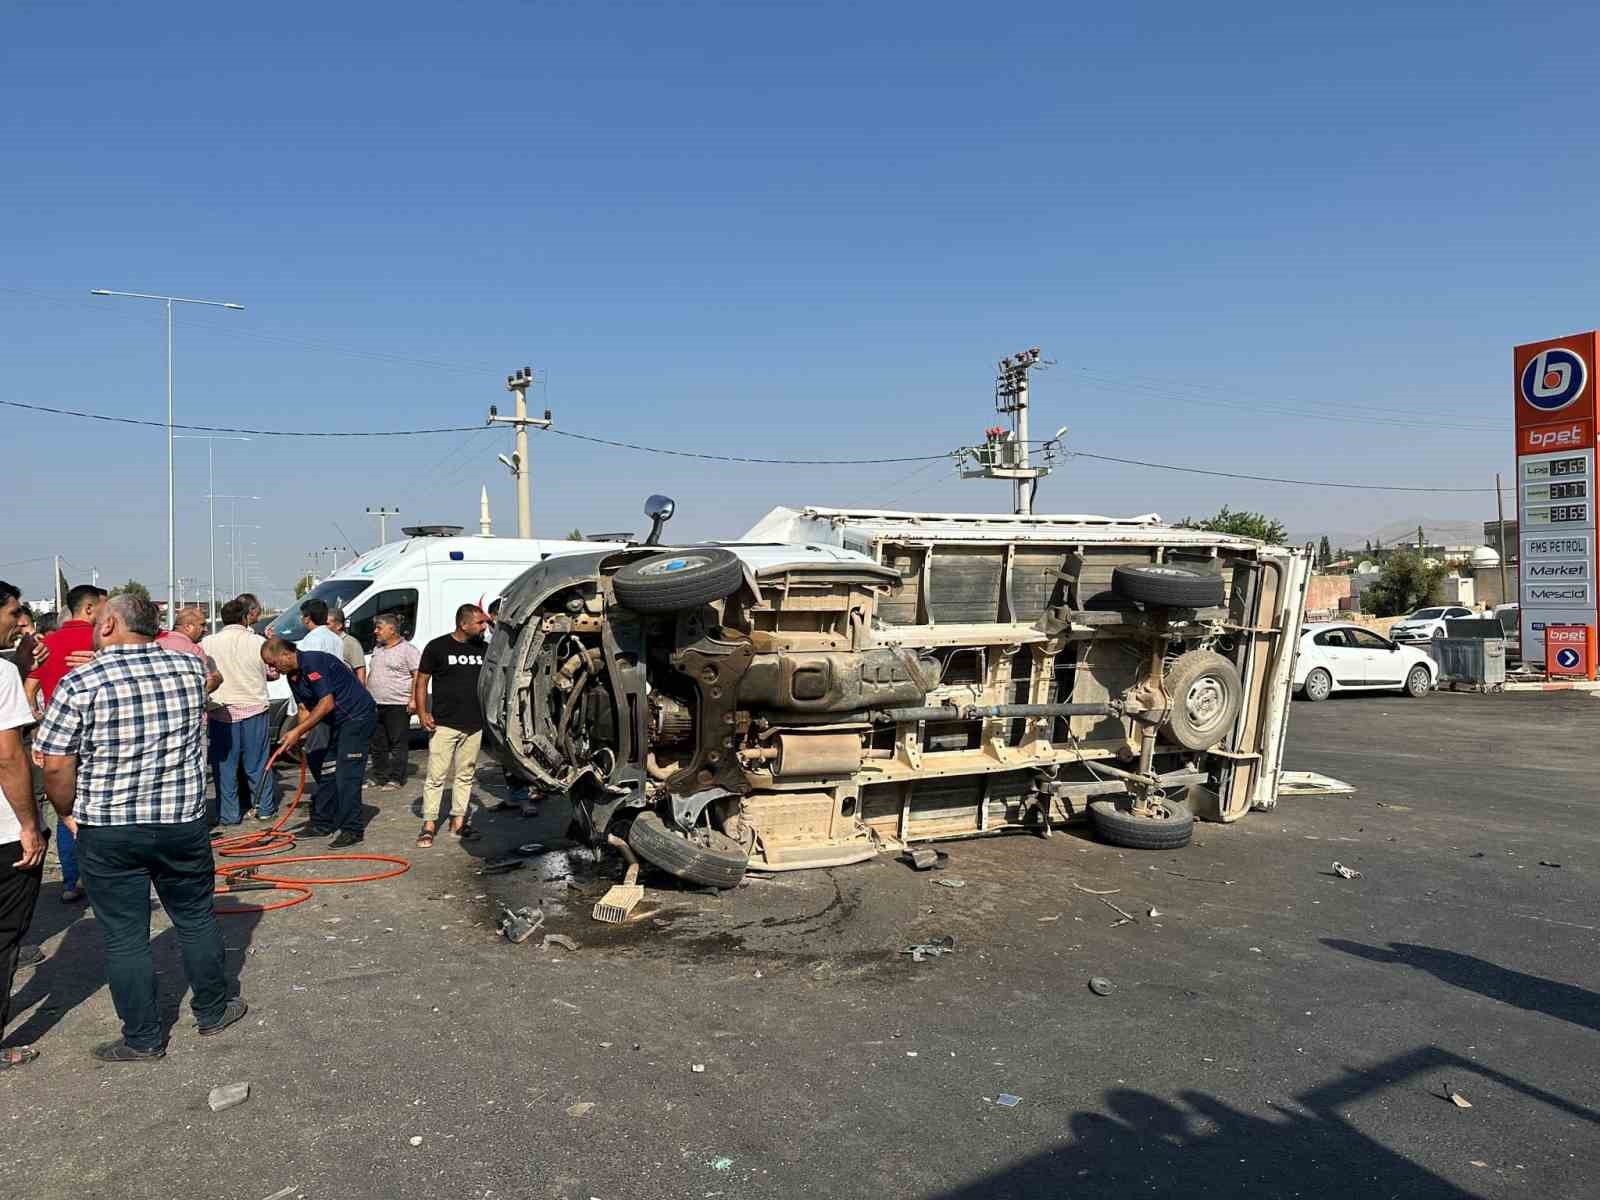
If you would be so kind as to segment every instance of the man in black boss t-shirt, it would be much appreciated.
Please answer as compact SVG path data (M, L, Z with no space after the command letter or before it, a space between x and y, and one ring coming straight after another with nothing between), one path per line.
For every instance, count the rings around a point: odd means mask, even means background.
M428 766L422 801L423 826L415 844L424 848L432 845L447 781L451 781L451 832L463 839L477 836L468 823L469 806L481 740L483 717L478 694L478 681L487 647L482 635L486 616L478 606L469 603L458 607L454 632L431 640L423 650L415 677L413 699L420 723L430 734ZM429 703L430 681L432 686L431 711Z

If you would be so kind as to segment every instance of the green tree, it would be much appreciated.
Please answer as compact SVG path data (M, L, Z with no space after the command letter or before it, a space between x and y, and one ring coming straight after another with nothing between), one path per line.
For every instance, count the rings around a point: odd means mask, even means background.
M586 540L581 530L577 528L573 528L567 536L567 540L578 542Z
M296 582L294 589L295 598L299 600L316 585L315 577L309 571Z
M1447 573L1448 568L1440 564L1429 564L1413 550L1392 552L1384 561L1378 577L1360 592L1363 610L1378 616L1400 616L1428 603L1435 590Z
M1287 535L1282 523L1257 512L1243 511L1234 512L1225 504L1214 517L1202 519L1188 517L1179 523L1180 527L1198 529L1257 539L1268 543L1281 544Z
M110 589L109 596L115 596L125 594L131 594L147 602L153 601L147 586L136 580L130 579L123 584Z
M1319 553L1320 561L1320 565L1324 567L1334 561L1334 554L1328 537L1324 534L1321 539Z

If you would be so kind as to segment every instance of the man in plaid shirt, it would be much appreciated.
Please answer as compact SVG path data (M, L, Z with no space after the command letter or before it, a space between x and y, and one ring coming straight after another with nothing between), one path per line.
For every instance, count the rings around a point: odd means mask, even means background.
M123 1039L96 1046L94 1056L110 1062L150 1061L165 1056L166 1038L160 1020L153 963L149 946L150 888L154 887L177 933L200 1035L217 1034L246 1014L244 1001L228 998L223 944L213 908L214 866L205 812L205 777L201 735L208 678L203 660L156 645L160 619L152 602L124 593L103 603L94 616L95 659L67 675L56 689L34 742L44 759L46 793L52 805L78 837L79 864L105 943L109 986L123 1029Z

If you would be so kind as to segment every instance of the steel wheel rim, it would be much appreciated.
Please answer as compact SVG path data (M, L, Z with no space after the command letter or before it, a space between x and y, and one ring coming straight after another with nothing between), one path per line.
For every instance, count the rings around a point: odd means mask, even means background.
M1185 712L1193 725L1202 730L1215 723L1226 710L1227 689L1217 677L1208 675L1196 680L1189 688L1184 701Z

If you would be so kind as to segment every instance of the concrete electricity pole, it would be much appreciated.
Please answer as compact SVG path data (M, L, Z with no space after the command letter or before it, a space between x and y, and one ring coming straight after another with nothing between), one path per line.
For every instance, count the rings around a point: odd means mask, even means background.
M518 537L532 538L530 463L528 451L527 429L530 425L540 429L548 429L552 422L551 412L547 409L542 419L530 419L527 414L527 391L534 381L532 367L524 367L521 371L507 377L505 388L515 396L515 415L511 417L500 416L495 406L490 407L488 422L510 424L516 427L515 452L510 460L500 457L511 469L516 479L518 491Z
M380 545L387 543L387 518L399 515L400 509L396 508L389 508L385 506L373 507L369 505L366 509L366 513L377 518L380 526Z
M1051 472L1055 442L1046 445L1045 461L1037 466L1032 465L1029 438L1029 372L1036 367L1043 369L1052 363L1042 359L1040 348L1034 347L1000 361L995 387L995 410L1011 417L1011 430L999 426L988 429L985 445L969 452L977 461L977 469L962 471L962 478L1010 479L1013 483L1014 513L1021 515L1031 514L1038 479ZM1064 429L1057 433L1058 442Z

